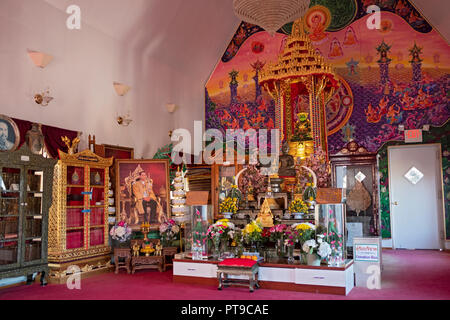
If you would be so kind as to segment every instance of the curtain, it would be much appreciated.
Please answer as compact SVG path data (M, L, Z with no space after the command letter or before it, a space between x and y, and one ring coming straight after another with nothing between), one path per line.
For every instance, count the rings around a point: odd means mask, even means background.
M78 132L76 131L70 130L49 126L42 124L41 128L47 150L49 154L52 158L59 159L58 148L65 152L68 150L61 138L67 136L71 140L78 136ZM19 119L11 118L17 124L20 134L20 139L19 148L26 142L25 139L26 134L31 128L33 122L28 121Z

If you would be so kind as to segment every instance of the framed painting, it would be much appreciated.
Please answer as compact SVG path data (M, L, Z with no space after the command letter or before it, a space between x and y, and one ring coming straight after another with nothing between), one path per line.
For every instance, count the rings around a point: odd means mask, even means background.
M152 229L158 228L161 223L167 221L171 215L169 200L170 196L169 177L169 159L138 160L124 159L116 159L116 213L117 221L126 221L133 230L139 230L142 223L149 223Z
M13 151L18 147L20 140L20 135L18 127L14 121L10 118L4 115L0 115L0 152L4 152Z

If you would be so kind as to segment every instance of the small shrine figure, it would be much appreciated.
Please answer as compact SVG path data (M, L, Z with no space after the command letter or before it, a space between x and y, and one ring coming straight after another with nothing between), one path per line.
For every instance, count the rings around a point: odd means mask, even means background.
M269 228L274 226L273 221L273 215L271 211L269 203L267 198L266 197L263 203L256 219L257 222L261 223L262 226L266 228L266 227Z
M140 250L140 246L138 242L136 240L133 244L132 248L133 254L134 257L138 257L139 255Z
M158 240L158 242L155 248L155 254L156 256L160 256L162 255L162 251L163 247L161 244L160 240Z

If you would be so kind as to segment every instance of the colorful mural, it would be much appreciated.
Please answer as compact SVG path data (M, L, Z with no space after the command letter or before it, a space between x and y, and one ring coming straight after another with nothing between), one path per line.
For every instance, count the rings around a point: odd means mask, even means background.
M305 26L314 47L334 68L341 80L341 87L327 105L328 148L331 154L338 152L351 138L372 152L378 152L388 141L404 141L403 132L398 129L400 124L406 129L422 128L425 124L436 127L442 127L450 117L450 47L407 0L347 0L343 1L313 0L305 20ZM275 124L275 101L258 85L258 74L265 64L277 61L278 55L283 48L286 35L290 33L292 24L285 25L273 37L258 27L242 23L206 85L206 128L216 128L222 130L229 128L273 128ZM374 4L381 8L380 29L368 29L366 8ZM307 96L300 96L295 102L298 109L305 109L309 104ZM385 229L390 227L386 217L383 222ZM382 212L389 216L389 212L382 208ZM446 213L447 221L450 214L447 209Z

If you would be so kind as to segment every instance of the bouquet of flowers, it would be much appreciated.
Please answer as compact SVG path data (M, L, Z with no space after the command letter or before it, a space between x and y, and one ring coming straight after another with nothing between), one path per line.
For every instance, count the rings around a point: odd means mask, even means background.
M269 229L270 233L270 240L272 241L276 241L284 238L285 232L288 227L286 224L278 224L276 225L275 225Z
M132 231L130 227L129 228L125 221L121 221L110 229L110 234L112 238L112 239L118 241L122 243L126 242L131 239Z
M242 232L246 243L256 243L261 241L262 239L262 233L263 229L262 225L254 220L245 226L245 227Z
M327 258L331 253L331 249L330 245L326 242L324 240L324 235L317 235L317 239L310 239L304 242L302 249L305 253L310 254L316 254L320 256L323 259Z
M297 237L298 241L302 244L306 241L314 237L315 229L316 231L316 226L310 223L304 222L306 223L300 223L292 225L292 226L297 232Z
M308 207L304 201L300 199L297 199L290 202L289 211L292 213L307 213L308 211Z
M228 240L233 239L235 234L235 227L233 223L229 222L229 220L227 219L220 219L215 223L209 226L209 227L206 234L209 239L213 241L213 242L223 240L221 239Z
M299 231L295 229L294 225L290 226L288 226L284 232L284 236L285 240L284 241L285 245L289 247L294 247L295 243L298 241Z
M161 237L162 243L166 245L170 245L170 244L176 237L180 230L180 228L173 219L170 219L166 222L164 222L160 224L159 230Z
M237 198L227 197L220 203L219 208L220 212L223 213L236 213L237 211Z

